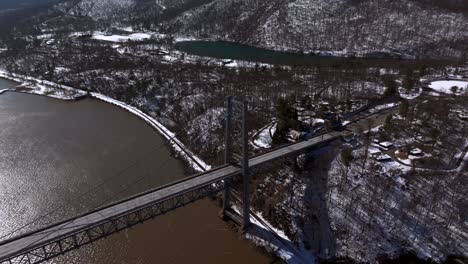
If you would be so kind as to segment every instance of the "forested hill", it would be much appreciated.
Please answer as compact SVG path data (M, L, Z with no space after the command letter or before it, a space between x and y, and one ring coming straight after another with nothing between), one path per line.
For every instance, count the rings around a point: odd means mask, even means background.
M49 26L55 28L66 27L70 30L90 29L100 29L114 25L121 26L131 26L135 29L142 29L206 39L219 39L244 43L267 48L300 52L330 52L334 54L350 55L389 54L404 54L414 56L447 57L465 57L468 45L468 1L459 0L279 0L66 0L49 11L55 17Z
M53 4L58 2L60 0L0 0L0 34L3 32L8 30L17 23L24 20L28 19L28 17L33 16L46 9L52 6Z
M229 0L224 1L214 1L184 13L171 22L173 31L203 37L218 37L281 50L312 51L330 51L346 53L398 52L415 55L441 56L455 54L460 57L468 47L468 16L466 12L454 11L457 2L443 6L424 0L325 0L271 0L267 1Z
M17 9L24 8L30 6L35 6L47 4L54 2L56 2L56 0L3 0L1 1L0 2L0 12L1 10L10 9Z
M425 4L442 7L443 8L451 9L452 11L463 12L468 12L468 1L464 0L417 0Z

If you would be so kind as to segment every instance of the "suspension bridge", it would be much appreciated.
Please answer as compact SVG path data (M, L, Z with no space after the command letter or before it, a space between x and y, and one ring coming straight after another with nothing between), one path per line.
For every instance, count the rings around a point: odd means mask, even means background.
M245 228L250 224L249 185L248 170L285 156L303 151L313 147L328 143L343 136L343 132L336 131L325 134L297 143L286 146L252 158L247 157L247 142L248 136L246 124L246 117L247 107L245 103L243 109L243 157L240 165L230 165L230 139L232 100L228 105L226 132L226 165L204 172L108 205L87 213L59 223L0 242L0 264L24 264L39 263L50 259L143 222L213 194L224 191L224 201L223 210L227 211L229 207L229 183L239 175L243 175L243 212L241 218L241 225Z

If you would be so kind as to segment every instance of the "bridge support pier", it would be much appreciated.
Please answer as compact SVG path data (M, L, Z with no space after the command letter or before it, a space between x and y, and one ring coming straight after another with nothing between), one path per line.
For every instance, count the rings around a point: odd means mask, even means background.
M224 160L226 165L230 163L231 157L232 142L231 139L232 115L232 97L228 97L227 100L226 105L225 128L225 153ZM226 212L230 207L230 196L229 192L230 186L230 180L225 178L224 183L225 185L223 193L223 203L222 214L223 218L225 217L226 213Z
M242 125L242 166L243 188L242 198L243 206L243 222L242 229L247 229L250 225L250 189L249 184L250 186L249 168L248 145L248 133L247 118L248 106L246 101L243 102Z
M225 157L224 155L225 164L230 164L232 156L232 128L233 102L237 105L242 105L242 132L241 130L242 138L242 154L241 161L243 186L242 195L242 229L244 230L248 228L250 224L250 190L249 183L250 185L249 170L248 143L248 126L247 122L248 110L248 105L246 99L241 102L233 100L233 97L228 97L226 105L225 138ZM224 182L223 200L222 217L224 218L228 215L227 212L230 208L230 180L226 179Z

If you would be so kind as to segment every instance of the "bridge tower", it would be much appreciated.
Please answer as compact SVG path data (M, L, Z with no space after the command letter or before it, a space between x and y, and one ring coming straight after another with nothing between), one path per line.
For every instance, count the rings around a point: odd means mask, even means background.
M230 96L227 98L226 105L225 128L225 157L224 155L225 164L240 165L242 169L242 180L243 184L242 195L242 227L244 230L250 226L250 194L249 196L250 189L249 160L248 153L248 128L247 124L248 108L248 104L246 100L238 100ZM241 152L240 156L233 154L233 118L239 111L235 111L233 109L240 110L241 114ZM223 216L230 208L230 180L226 179L225 182L225 186L223 194ZM236 162L233 160L234 156L238 156L239 161Z

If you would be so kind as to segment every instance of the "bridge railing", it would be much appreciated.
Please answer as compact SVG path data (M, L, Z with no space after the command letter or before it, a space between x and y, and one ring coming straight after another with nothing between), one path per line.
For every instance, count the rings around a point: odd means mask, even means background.
M175 185L186 181L192 179L199 177L206 174L207 172L204 172L180 179L175 181L146 191L135 195L130 196L126 198L115 201L103 206L98 207L94 209L78 215L58 222L53 224L48 225L42 228L27 232L17 236L15 236L6 240L0 241L0 246L11 242L31 235L32 234L44 231L52 228L75 220L86 216L109 208L117 205L149 194ZM224 165L209 171L208 172L214 172L222 169L230 165Z
M211 195L219 192L225 187L221 184L208 184L187 192L180 193L156 202L152 202L143 206L135 208L118 216L95 223L92 225L87 225L75 230L73 233L66 233L53 239L53 240L23 248L19 253L0 259L0 264L25 263L31 264L34 263L39 263L53 258L80 247L86 245L115 233L131 227L148 220Z

